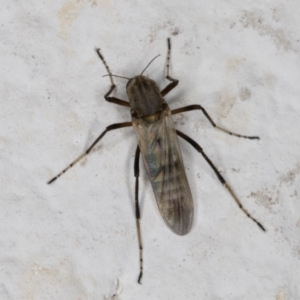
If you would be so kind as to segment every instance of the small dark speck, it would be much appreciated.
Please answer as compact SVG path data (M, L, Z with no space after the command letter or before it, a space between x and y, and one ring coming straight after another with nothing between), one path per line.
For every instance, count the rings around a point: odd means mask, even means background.
M172 35L177 36L179 33L179 29L177 28L175 28L172 33Z

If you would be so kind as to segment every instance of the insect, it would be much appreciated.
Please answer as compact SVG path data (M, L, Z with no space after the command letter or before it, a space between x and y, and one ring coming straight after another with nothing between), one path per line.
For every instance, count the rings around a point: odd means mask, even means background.
M179 81L170 76L171 41L168 37L167 42L168 47L166 71L166 79L170 82L161 92L156 82L143 74L148 67L156 57L148 64L141 74L131 78L113 75L99 49L95 49L107 71L111 84L109 91L104 96L105 100L112 103L131 108L132 121L109 125L91 145L87 150L56 176L49 180L48 184L52 183L84 157L88 155L94 147L104 136L107 132L118 129L133 126L138 140L138 145L135 152L134 166L135 186L135 214L139 249L140 269L137 283L141 283L143 272L143 252L140 221L139 192L139 160L141 154L147 172L152 185L158 207L162 217L167 226L175 233L179 235L186 235L191 229L193 223L194 211L193 201L186 175L178 140L178 136L193 146L203 157L213 170L221 183L229 192L241 210L265 232L264 227L244 208L239 199L198 143L180 131L175 129L171 115L200 109L212 126L230 135L242 138L253 139L260 139L256 136L246 136L234 133L216 125L204 108L199 104L185 106L171 111L163 97L176 87ZM128 79L126 90L129 102L110 96L115 88L113 77L120 77Z

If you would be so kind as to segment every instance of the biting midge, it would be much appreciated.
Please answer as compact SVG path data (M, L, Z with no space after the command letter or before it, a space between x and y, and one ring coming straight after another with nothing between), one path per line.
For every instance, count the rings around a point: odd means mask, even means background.
M192 196L186 175L178 140L177 136L185 140L199 152L214 171L221 184L226 188L242 211L264 231L265 229L243 206L236 195L215 166L198 143L174 127L172 115L200 109L212 126L230 135L242 138L253 139L260 139L256 136L247 136L234 133L216 125L205 109L201 105L195 104L171 110L163 97L176 87L179 81L170 76L169 71L171 47L170 39L167 39L168 51L167 55L166 78L170 82L161 92L156 82L143 74L146 69L156 57L150 62L140 75L130 78L113 75L98 48L96 50L106 69L111 83L110 89L104 96L105 100L112 103L130 108L131 122L116 123L108 126L92 144L88 149L61 172L50 180L48 184L52 183L84 157L90 153L93 148L104 136L109 131L133 126L137 137L138 143L135 154L134 165L135 187L135 214L139 248L140 270L138 280L140 284L143 273L143 251L140 221L140 212L138 192L139 188L139 158L142 156L155 196L159 210L166 225L175 233L179 235L185 235L191 230L194 216L194 206ZM113 76L128 79L126 91L130 102L111 96L115 88Z

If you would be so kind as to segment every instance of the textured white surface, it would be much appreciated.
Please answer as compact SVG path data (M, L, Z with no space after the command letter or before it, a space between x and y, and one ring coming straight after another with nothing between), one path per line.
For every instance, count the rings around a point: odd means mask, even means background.
M31 299L206 299L273 300L300 299L300 204L299 200L300 146L300 34L299 1L217 1L106 1L37 1L1 1L0 50L1 101L0 154L1 163L0 186L0 300ZM196 219L192 232L184 237L175 236L164 224L157 210L152 190L142 167L140 192L144 249L144 276L142 286L136 283L138 272L138 252L134 213L134 191L133 160L136 144L135 136L131 128L108 133L93 153L49 187L46 182L86 149L108 124L130 120L129 109L105 102L103 96L109 87L109 78L102 77L106 72L94 49L100 47L113 73L130 77L138 74L155 55L162 54L147 71L147 75L158 81L162 88L166 85L165 75L166 39L169 35L172 39L172 75L180 80L180 85L165 98L173 108L195 103L202 104L218 124L239 133L261 136L260 142L235 138L214 130L200 112L189 112L175 117L177 127L198 141L220 170L246 207L268 229L265 234L241 212L201 156L187 144L182 142L182 151L196 206ZM118 97L126 99L125 80L116 79Z

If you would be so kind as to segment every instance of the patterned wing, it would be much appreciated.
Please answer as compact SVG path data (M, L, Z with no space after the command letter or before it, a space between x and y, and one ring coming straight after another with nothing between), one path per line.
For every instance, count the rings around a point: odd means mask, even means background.
M185 171L176 132L174 127L170 109L167 107L160 115L159 120L149 123L139 118L133 118L133 125L138 138L140 150L154 191L159 210L165 222L170 229L177 234L184 235L190 231L193 221L193 213L194 209L192 197Z

